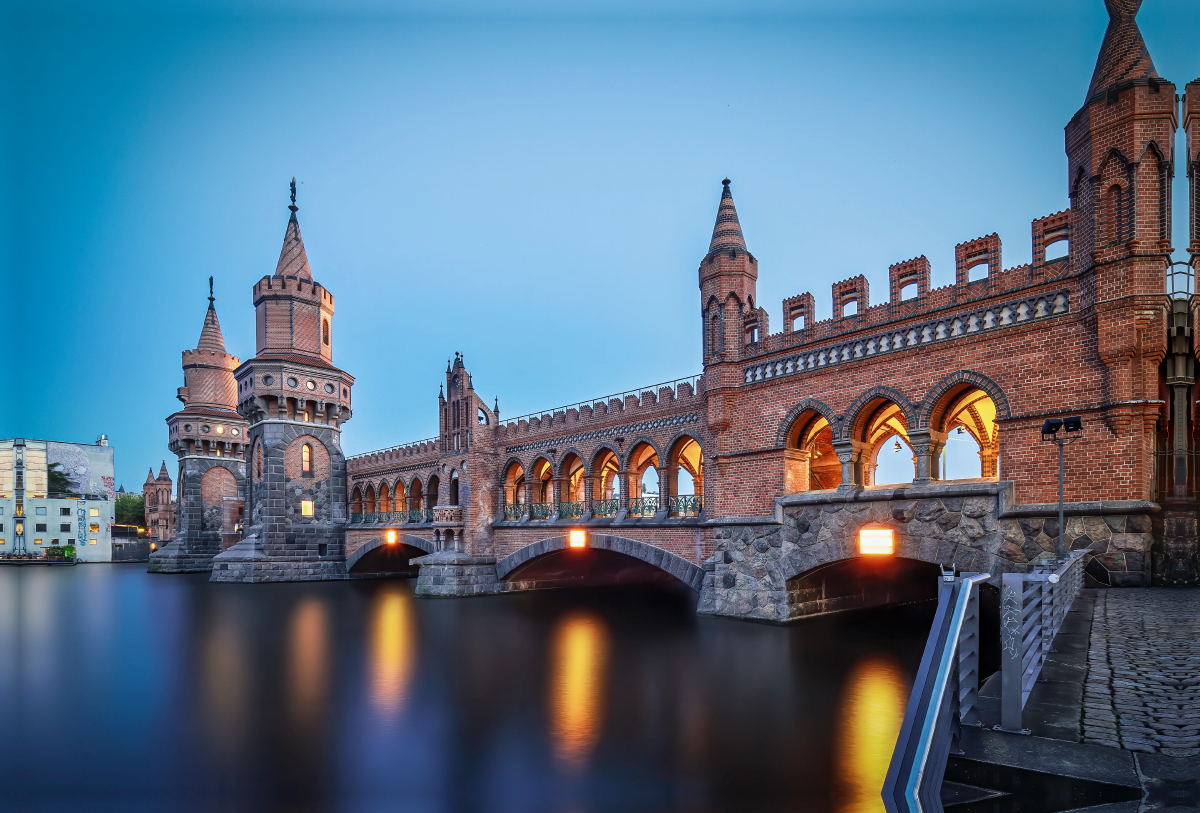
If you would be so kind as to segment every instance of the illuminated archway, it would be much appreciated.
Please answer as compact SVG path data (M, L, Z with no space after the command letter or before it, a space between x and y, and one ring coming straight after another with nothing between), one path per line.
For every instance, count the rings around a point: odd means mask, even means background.
M802 491L838 488L842 481L842 466L833 447L834 436L829 418L816 408L808 407L799 412L792 422L787 435L786 448L797 451L785 460L788 470L785 475L785 493Z

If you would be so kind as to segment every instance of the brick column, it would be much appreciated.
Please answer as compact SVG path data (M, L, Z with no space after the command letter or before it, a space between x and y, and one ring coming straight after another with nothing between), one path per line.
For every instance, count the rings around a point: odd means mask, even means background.
M659 479L659 493L660 505L658 514L665 514L669 512L669 497L675 494L675 483L674 476L678 469L678 464L672 465L664 465L656 467Z

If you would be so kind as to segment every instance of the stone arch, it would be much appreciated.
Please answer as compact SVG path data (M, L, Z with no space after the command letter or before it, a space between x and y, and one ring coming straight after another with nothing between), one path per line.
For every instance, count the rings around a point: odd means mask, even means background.
M356 549L346 560L345 566L347 571L351 569L367 554L385 544L385 536L382 534L373 538ZM414 534L398 534L398 542L405 545L419 549L427 554L436 552L434 544L427 540Z
M1008 399L1003 390L995 381L980 373L969 370L959 370L947 376L937 383L927 394L922 403L915 428L928 429L941 417L941 412L947 404L946 395L952 391L967 386L973 386L985 392L992 400L996 408L997 420L1010 418Z
M840 421L840 440L849 440L854 439L854 435L860 431L864 408L874 401L879 400L891 401L900 409L904 416L907 426L916 428L917 424L917 412L911 402L904 394L893 388L884 385L880 385L870 389L859 396L846 411Z
M525 472L526 482L533 485L533 503L554 503L553 482L556 475L556 468L546 456L538 456Z
M704 570L683 558L661 548L633 539L601 534L588 534L588 548L607 550L633 557L654 566L686 584L699 594L703 585ZM569 549L568 536L557 536L544 539L527 545L499 560L496 565L497 577L501 581L520 566L547 554Z
M598 473L595 468L597 461L605 457L605 452L611 453L617 460L619 465L622 457L620 451L613 445L607 442L604 442L599 444L593 449L589 458L583 458L585 462L586 476L596 476Z
M351 512L354 514L361 514L363 509L363 495L360 485L356 484L352 490L350 502L351 502Z
M622 468L628 470L634 451L642 444L648 445L660 462L666 459L657 442L647 435L638 435L630 440L629 445L630 449L623 458L619 457L622 461Z
M392 491L386 480L382 478L376 491L377 495L377 512L382 513L390 513L392 504Z
M841 419L830 407L820 400L812 398L805 398L792 407L781 421L777 431L776 448L785 448L787 444L787 439L795 420L806 411L814 411L823 416L834 430L835 437L840 437L840 428L839 423Z
M238 498L238 488L237 479L233 472L221 465L210 467L201 477L200 484L202 509L201 526L203 531L232 532L232 521L225 510L225 500Z
M397 476L391 487L391 492L393 511L403 511L407 510L407 489L402 476Z

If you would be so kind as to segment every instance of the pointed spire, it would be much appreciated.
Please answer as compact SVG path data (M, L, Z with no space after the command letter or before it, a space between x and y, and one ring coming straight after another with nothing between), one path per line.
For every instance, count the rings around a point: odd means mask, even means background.
M165 460L163 460L157 480L169 480L170 478L167 469L165 465Z
M732 250L748 251L746 246L730 190L730 180L726 178L722 181L723 188L718 211L710 244L709 254Z
M213 291L213 277L209 277L210 294L208 298L209 302L197 348L198 351L213 352L224 355L226 351L221 330L215 309Z
M1101 97L1114 86L1129 81L1159 78L1135 19L1143 0L1104 0L1110 18L1088 92L1087 103L1091 103Z
M291 276L310 280L312 277L296 215L298 208L295 203L296 195L296 186L294 176L290 185L291 194L291 203L288 207L291 212L280 256L274 276L278 277Z
M155 480L152 468L151 466L148 470L148 474L145 483L153 483Z

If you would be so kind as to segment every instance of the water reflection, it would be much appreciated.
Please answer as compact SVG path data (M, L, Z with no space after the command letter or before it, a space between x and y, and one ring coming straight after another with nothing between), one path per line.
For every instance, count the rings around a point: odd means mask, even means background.
M211 625L205 633L200 654L203 694L207 711L204 717L211 737L218 746L218 752L228 757L240 756L245 741L251 678L238 618L230 607L217 612Z
M606 689L610 644L608 627L604 620L591 612L577 611L568 614L559 620L551 634L550 651L551 676L548 689L549 695L552 743L556 757L570 765L578 767L585 764L601 733L606 703Z
M414 664L417 636L413 618L412 595L399 584L393 583L380 589L372 610L369 658L370 664L372 704L379 711L393 715L402 708L407 698Z
M837 813L881 813L884 809L881 796L882 787L902 721L910 687L903 669L897 662L889 658L874 656L859 661L846 677L835 724L834 770L835 774L834 800Z
M328 609L325 603L315 598L309 598L300 603L293 613L290 627L287 682L290 714L298 729L308 730L318 720L325 701L328 684L329 646Z

